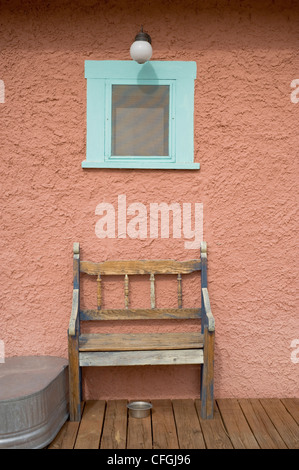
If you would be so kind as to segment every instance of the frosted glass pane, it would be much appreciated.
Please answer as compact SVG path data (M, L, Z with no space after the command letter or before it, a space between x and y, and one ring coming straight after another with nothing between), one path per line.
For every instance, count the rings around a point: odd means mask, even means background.
M169 153L168 145L169 135L169 85L112 85L112 155L117 156L167 156Z

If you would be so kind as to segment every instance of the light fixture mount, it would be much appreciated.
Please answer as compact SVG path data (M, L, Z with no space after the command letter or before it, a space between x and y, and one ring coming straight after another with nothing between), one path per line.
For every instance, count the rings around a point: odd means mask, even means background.
M135 37L135 41L146 41L150 43L151 45L151 38L149 34L143 31L143 26L141 26L141 30L140 31Z

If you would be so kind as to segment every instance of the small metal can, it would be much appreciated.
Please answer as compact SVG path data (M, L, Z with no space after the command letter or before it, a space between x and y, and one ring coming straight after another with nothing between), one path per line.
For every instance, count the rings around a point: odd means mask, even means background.
M143 418L149 416L152 405L151 403L142 401L136 401L128 404L127 406L130 411L130 416L136 418Z

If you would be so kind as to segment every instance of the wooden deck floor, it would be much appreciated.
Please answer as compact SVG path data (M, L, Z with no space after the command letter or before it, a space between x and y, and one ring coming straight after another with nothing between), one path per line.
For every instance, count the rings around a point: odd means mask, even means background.
M52 443L47 447L51 449L299 449L299 399L218 399L215 403L215 412L214 419L205 421L200 418L200 401L188 399L164 400L152 400L153 407L151 416L141 419L131 418L127 412L127 400L95 401L86 401L84 405L81 423L67 421Z

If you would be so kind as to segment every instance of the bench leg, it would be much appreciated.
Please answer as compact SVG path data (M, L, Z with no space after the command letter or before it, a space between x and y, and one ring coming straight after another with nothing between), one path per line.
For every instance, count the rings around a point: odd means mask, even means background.
M78 338L75 336L69 336L68 339L69 363L69 403L70 421L75 421L79 422L81 418L81 392L79 359L78 344Z
M202 366L201 383L201 417L204 419L213 419L214 394L214 343L215 333L214 331L210 332L206 326L204 332L204 362Z

